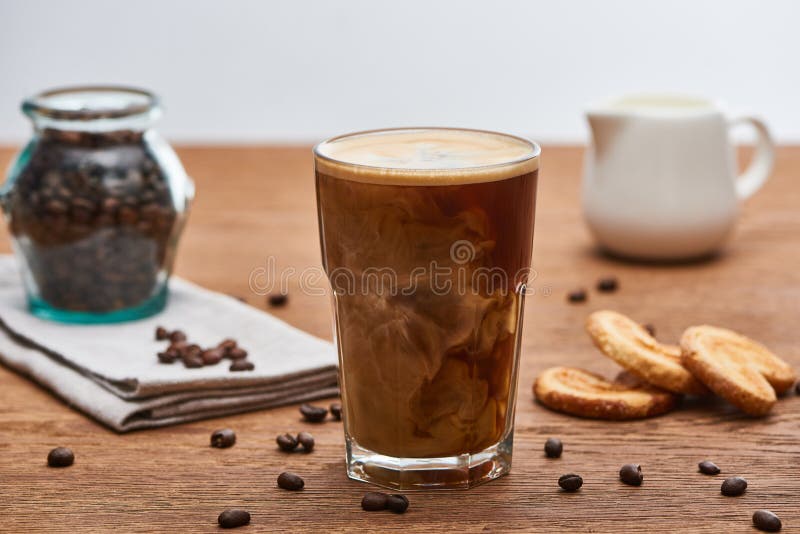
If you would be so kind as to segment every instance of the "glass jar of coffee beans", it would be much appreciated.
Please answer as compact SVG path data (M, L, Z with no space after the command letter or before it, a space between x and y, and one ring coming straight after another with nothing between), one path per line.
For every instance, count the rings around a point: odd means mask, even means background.
M177 244L195 189L174 152L152 127L162 112L157 99L151 92L125 87L94 86L57 89L44 92L25 100L21 108L34 124L34 136L14 161L0 196L16 253L23 268L23 278L31 311L41 317L65 322L94 323L123 321L144 317L160 311L166 305L168 283Z

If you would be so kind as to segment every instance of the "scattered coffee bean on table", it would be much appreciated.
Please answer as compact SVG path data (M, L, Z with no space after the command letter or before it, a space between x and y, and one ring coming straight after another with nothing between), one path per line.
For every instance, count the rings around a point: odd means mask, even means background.
M210 442L212 447L219 448L227 448L233 446L236 441L236 436L234 431L230 429L219 429L212 433Z
M731 477L724 480L721 486L721 493L726 496L738 496L743 494L747 487L747 481L741 477Z
M596 286L597 290L601 292L613 292L618 289L619 285L617 278L613 277L605 277L599 279Z
M226 355L230 352L229 351L237 347L238 345L236 341L232 339L228 338L219 343L218 347L225 351Z
M307 432L300 432L297 436L297 440L303 448L304 452L309 453L313 450L315 443L313 436Z
M280 488L291 491L298 491L304 489L304 480L299 476L295 474L288 472L283 472L278 476L277 483Z
M281 450L288 452L290 452L296 449L298 445L298 441L295 437L288 433L286 433L278 436L277 435L276 442Z
M305 403L300 406L300 411L306 421L315 423L320 422L324 420L328 412L326 408L315 406Z
M223 356L222 350L218 348L207 349L202 351L200 355L205 365L214 365L218 363L222 360Z
M582 477L576 474L566 474L561 476L558 480L558 484L564 491L568 492L572 492L576 491L582 487L583 481Z
M780 531L782 527L782 523L779 517L769 510L759 510L753 513L752 519L754 526L760 530L768 532L776 532Z
M635 486L640 486L643 481L643 473L639 464L624 464L619 472L619 477L622 482L628 485Z
M587 294L585 290L581 289L577 289L572 291L568 293L567 298L568 302L573 303L584 303L587 299Z
M233 361L229 368L229 370L233 372L244 371L252 371L255 367L253 363L244 359L238 359Z
M172 341L166 350L172 351L176 353L180 356L184 356L189 346L189 343L183 340L178 341Z
M71 466L74 462L74 454L72 450L66 447L56 447L50 451L47 458L48 466L53 467L66 467Z
M363 497L361 503L362 509L366 511L381 511L386 509L387 505L388 495L378 492L368 492Z
M272 307L281 307L287 304L288 300L288 295L284 293L278 293L269 295L267 300L269 305Z
M237 509L229 509L224 511L219 515L218 520L220 527L225 528L235 528L247 525L250 523L251 516L248 511Z
M342 408L341 403L337 402L333 402L335 403L330 404L329 409L333 419L337 421L341 421L341 412Z
M187 368L200 368L204 366L203 358L199 355L186 355L183 359L184 366Z
M171 364L175 362L180 356L174 351L168 350L161 352L157 353L157 356L160 362L166 364Z
M651 337L655 337L656 335L656 330L653 324L648 323L641 326L643 326L643 327L648 333Z
M406 512L409 506L409 502L406 496L401 494L392 494L387 497L386 508L394 513L398 514L402 514Z
M248 356L248 352L240 347L236 346L228 350L225 355L228 358L232 360L239 360L244 359Z
M155 335L155 339L158 341L166 340L169 339L169 332L163 327L160 326L156 328Z
M174 343L184 341L186 341L187 337L185 333L183 331L179 330L175 330L169 334L169 340Z
M717 465L710 461L703 461L698 464L699 471L704 474L711 475L718 475L721 471Z
M559 458L562 454L563 449L563 445L560 439L554 438L548 438L545 443L544 449L545 453L548 458Z

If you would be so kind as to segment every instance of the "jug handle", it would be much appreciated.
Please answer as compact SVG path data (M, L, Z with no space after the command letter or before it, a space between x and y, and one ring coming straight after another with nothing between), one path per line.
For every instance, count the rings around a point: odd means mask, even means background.
M743 200L748 198L760 189L769 177L774 166L775 158L775 145L766 124L758 118L748 116L744 116L729 120L729 128L742 124L748 124L755 129L757 136L757 142L754 156L746 169L736 178L735 186L738 197Z

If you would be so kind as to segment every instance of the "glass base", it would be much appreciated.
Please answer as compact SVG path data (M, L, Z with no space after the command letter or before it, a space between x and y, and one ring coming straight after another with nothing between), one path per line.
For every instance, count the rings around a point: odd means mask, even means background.
M138 306L102 313L66 310L53 307L41 299L29 297L29 309L32 314L40 318L64 323L85 324L93 324L114 323L135 320L151 316L163 310L167 301L167 287L165 286L160 291Z
M352 479L369 483L396 490L405 490L417 488L442 488L467 489L492 480L507 474L511 468L513 441L513 431L503 441L480 452L449 457L431 458L399 458L382 455L361 447L353 439L347 438L347 474Z

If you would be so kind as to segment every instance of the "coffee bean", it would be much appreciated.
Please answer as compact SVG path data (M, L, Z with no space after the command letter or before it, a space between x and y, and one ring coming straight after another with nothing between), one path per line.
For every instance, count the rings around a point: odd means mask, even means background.
M585 290L581 289L571 291L572 292L568 293L567 298L570 303L584 303L587 299L587 294Z
M297 434L297 441L302 445L304 452L309 453L313 450L315 443L313 436L309 433L304 431Z
M222 360L223 356L223 351L218 348L203 350L200 355L205 365L214 365L218 363Z
M174 351L167 350L162 352L157 353L157 357L161 363L170 364L174 363L179 357L177 353Z
M560 439L554 438L548 438L545 443L544 449L545 453L548 458L559 458L562 454L563 449L563 445Z
M149 202L141 206L140 214L142 219L148 221L154 221L158 218L160 211L160 206L152 202ZM145 196L142 200L148 201L154 196L150 191Z
M226 352L237 347L237 343L235 340L228 338L219 343L218 347L222 349Z
M243 359L248 356L248 352L240 347L235 347L228 349L225 354L227 358L234 360Z
M401 494L392 494L387 497L386 504L386 508L393 512L397 514L401 514L405 513L408 508L409 504L407 497Z
M652 324L649 323L642 325L643 327L648 333L651 337L655 337L656 335L656 330L655 328Z
M731 477L724 480L721 486L721 493L726 496L738 496L743 494L747 487L747 481L741 477Z
M330 404L329 409L332 416L334 420L339 421L341 420L341 409L342 411L341 403L337 402L333 402L335 403Z
M187 355L183 357L183 363L186 368L200 368L204 366L204 362L202 358L198 353L194 355Z
M782 527L782 523L779 517L769 510L759 510L753 513L752 519L754 526L760 530L768 532L776 532L780 531Z
M296 449L298 445L298 441L295 437L288 433L286 433L276 437L276 441L280 449L287 452L290 452Z
M136 224L139 220L139 215L135 208L130 206L124 205L119 208L118 212L118 216L121 223L127 226L132 226Z
M299 476L295 474L288 472L282 472L277 479L277 483L280 488L291 491L298 491L304 489L304 480Z
M718 475L721 471L717 465L710 461L703 461L698 464L699 471L704 474L711 475Z
M235 432L231 429L219 429L212 433L210 441L212 447L219 448L228 448L234 445L236 441L236 437Z
M74 461L74 454L71 449L64 447L57 447L50 451L47 458L48 465L51 467L67 467L72 465Z
M190 368L198 368L208 365L215 365L225 358L231 358L233 362L228 369L232 372L253 370L255 366L252 362L246 361L247 351L237 346L237 341L228 338L214 347L203 349L197 344L188 342L186 334L180 330L170 332L159 326L156 330L156 339L170 339L170 345L166 351L158 353L159 360L163 363L172 363L179 358L183 360L185 367Z
M561 476L558 480L558 484L564 491L568 492L572 492L577 491L581 487L583 483L583 479L579 475L573 474L566 474Z
M387 505L388 495L378 492L368 492L363 497L361 503L362 509L366 511L381 511L386 509Z
M176 341L170 343L168 349L177 353L178 355L183 356L186 354L186 350L189 346L189 343L185 341Z
M103 200L101 208L103 212L110 213L115 213L120 206L119 200L113 197L107 197Z
M799 396L800 394L800 381L798 381L795 387L795 391Z
M229 368L229 370L233 372L244 371L250 371L254 370L255 366L253 363L244 359L238 359L233 361Z
M66 213L68 209L65 203L58 200L50 200L45 206L45 210L52 214L60 215Z
M279 293L277 294L273 294L268 297L268 304L272 307L282 307L287 303L288 299L288 295L284 293Z
M324 420L326 416L328 411L324 408L311 405L306 403L300 406L300 411L306 421L311 422L320 422Z
M596 287L598 291L603 292L613 292L617 290L619 285L618 280L614 277L605 277L598 280Z
M619 472L620 480L627 485L636 486L640 486L643 481L643 473L639 464L624 464Z
M183 331L179 330L175 330L169 334L169 338L173 343L185 341L187 340L187 336L186 335Z
M235 528L249 524L251 518L250 513L244 510L234 509L229 509L224 511L219 515L218 520L220 527L225 528Z

